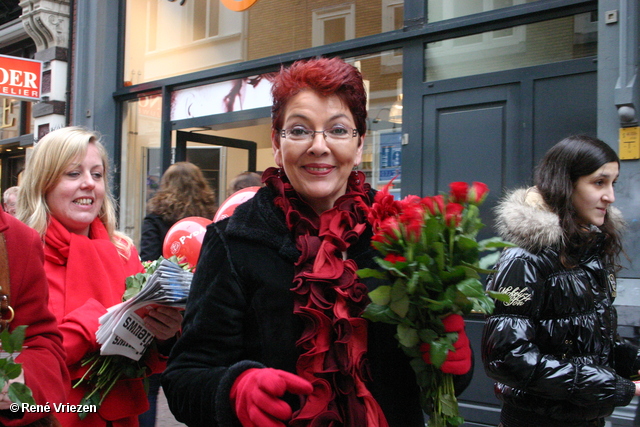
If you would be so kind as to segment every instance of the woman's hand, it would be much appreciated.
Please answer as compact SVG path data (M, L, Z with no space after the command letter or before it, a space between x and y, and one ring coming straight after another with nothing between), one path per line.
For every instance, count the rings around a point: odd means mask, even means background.
M472 354L468 337L465 331L465 325L463 317L458 314L451 314L442 320L446 333L458 332L458 339L453 343L454 351L449 350L445 360L440 368L442 372L457 375L465 375L471 368L472 359L471 361ZM431 364L430 349L430 344L424 342L420 347L423 359L427 364Z
M251 368L242 373L235 381L231 389L230 398L242 427L285 427L292 416L292 409L284 400L280 399L286 392L302 395L310 395L313 391L313 385L305 379L289 372L271 368Z
M181 327L182 317L180 309L171 307L160 306L150 310L148 314L144 319L145 325L154 336L160 341L164 341L174 337Z
M8 395L8 389L10 384L14 382L24 383L24 371L19 376L14 379L7 381L5 385L0 393L0 410L5 410L9 409L12 402Z

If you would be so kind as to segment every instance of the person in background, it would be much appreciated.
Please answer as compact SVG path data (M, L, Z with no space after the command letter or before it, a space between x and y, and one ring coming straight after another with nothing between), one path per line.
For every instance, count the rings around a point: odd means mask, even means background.
M147 214L143 221L140 248L140 256L143 261L157 260L163 254L163 242L168 231L178 220L192 216L197 216L212 219L216 212L215 195L206 181L200 168L191 162L177 162L169 167L162 176L159 189L153 197L147 203ZM157 406L157 398L160 386L160 378L158 374L154 374L149 379L149 385L148 398L150 406L149 410L139 416L140 427L150 427L155 426Z
M503 427L577 427L604 426L606 417L617 407L629 404L633 397L640 395L640 385L628 379L640 371L640 354L638 348L621 340L617 333L617 316L613 302L616 295L616 276L623 224L620 212L611 205L615 200L614 187L619 174L619 158L612 148L600 140L584 135L575 135L562 140L549 150L536 169L533 187L520 189L507 194L497 208L497 228L503 238L518 246L504 250L493 274L488 279L488 289L503 292L510 296L510 302L496 301L495 311L486 320L482 342L482 357L487 375L496 381L496 394L502 402L501 422Z
M239 174L233 178L229 186L228 195L230 195L244 188L255 186L261 187L263 185L261 176L258 173L246 171Z
M9 331L13 332L16 326L27 325L22 351L15 361L22 364L22 373L14 380L25 384L31 389L36 405L52 405L65 402L67 385L69 376L65 362L65 353L62 343L62 337L58 329L55 318L48 308L48 292L47 281L43 267L44 258L41 240L36 232L8 214L0 210L0 244L6 249L10 293L9 302L15 315L9 326ZM7 393L8 383L0 394L0 426L22 426L41 421L44 425L56 425L54 415L43 412L11 411L9 406L13 403ZM3 288L0 292L5 293Z
M215 194L207 182L200 168L191 162L177 162L169 167L162 176L159 189L156 193L147 203L147 214L143 221L140 246L140 256L143 261L155 260L162 256L163 241L168 231L178 220L192 216L197 216L212 219L216 211Z
M17 199L19 190L19 186L12 186L7 189L3 194L3 205L4 211L11 215L15 217L16 215L16 211Z
M99 317L106 313L108 308L122 301L126 277L142 272L143 268L131 239L116 230L115 207L107 181L109 175L107 154L97 133L78 127L65 127L49 133L38 142L27 165L18 202L18 219L36 230L44 241L44 267L49 284L49 307L55 316L62 334L70 380L67 384L69 395L67 403L77 406L89 388L84 382L80 387L71 388L88 368L80 363L86 355L100 351L95 335L99 325ZM148 404L142 378L119 380L96 412L89 413L82 421L77 413L67 412L55 414L65 427L82 426L102 426L121 427L138 425L138 415L147 410ZM149 312L143 321L159 343L172 339L179 330L182 317L176 308L160 307ZM149 373L163 371L166 361L156 350L147 353L143 361L147 365Z
M366 95L360 71L342 60L321 58L296 62L276 75L272 91L272 146L277 167L264 171L265 185L251 199L237 207L232 216L208 226L186 308L182 334L172 350L168 366L163 376L163 386L170 408L177 420L192 426L284 426L331 425L351 427L424 427L424 416L419 403L419 390L408 358L398 346L393 325L370 322L360 316L368 302L367 292L386 282L357 279L356 269L375 266L376 251L371 246L372 229L366 214L375 194L364 180L364 173L353 170L361 162L366 126ZM470 373L470 356L460 361L461 374ZM461 391L471 376L456 376ZM457 331L463 336L464 321Z

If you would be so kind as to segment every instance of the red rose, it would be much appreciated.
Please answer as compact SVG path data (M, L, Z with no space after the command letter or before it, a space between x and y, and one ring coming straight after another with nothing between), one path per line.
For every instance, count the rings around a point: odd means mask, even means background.
M396 217L386 217L380 224L379 228L377 232L372 238L373 241L379 242L387 244L391 244L398 239L400 233L399 230L399 225Z
M433 198L428 196L422 199L421 202L425 209L430 215L434 216L437 214L436 209Z
M445 198L441 195L432 196L435 203L439 213L441 214L445 212L444 199Z
M390 253L383 259L386 261L393 263L401 262L405 262L407 261L405 257L403 256L392 253Z
M407 240L414 243L419 241L421 236L424 212L422 205L418 203L422 200L418 197L413 200L418 202L413 204L406 205L399 217L399 222L403 224Z
M481 182L473 182L471 187L468 193L468 202L474 204L478 205L482 203L486 197L489 190L487 185Z
M393 198L395 197L388 192L391 182L383 187L383 189L377 192L374 199L374 202L368 214L368 222L372 225L374 232L380 227L382 222L387 218L391 216L396 216L400 211L400 203Z
M465 182L451 182L450 185L450 198L451 202L458 203L465 203L467 200L467 195L469 188L468 184Z
M371 224L375 233L379 229L384 221L390 217L394 217L398 215L399 210L393 209L393 205L383 205L374 203L369 213L367 218L369 223Z
M419 196L413 195L409 195L402 199L399 203L401 211L402 210L404 210L411 207L411 206L420 204L421 200Z
M462 214L464 207L457 203L450 203L446 205L445 218L445 223L450 227L457 227L460 223L462 219Z
M444 201L443 196L439 195L440 196L429 196L422 198L421 203L427 212L432 216L441 215L444 211Z

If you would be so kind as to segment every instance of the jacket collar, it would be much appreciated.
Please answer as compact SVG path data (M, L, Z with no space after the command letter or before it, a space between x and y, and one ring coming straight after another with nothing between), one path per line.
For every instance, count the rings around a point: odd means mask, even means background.
M559 247L563 242L563 234L558 215L551 211L535 187L524 189L519 189L509 193L503 198L495 209L496 217L496 229L502 238L531 252L536 252L546 247ZM616 229L622 229L624 223L620 211L613 206L609 206L607 212Z
M222 221L228 221L226 232L231 236L254 242L278 250L281 255L293 261L297 260L300 254L285 223L284 213L274 203L275 194L269 187L262 187L251 199L237 207L230 218Z

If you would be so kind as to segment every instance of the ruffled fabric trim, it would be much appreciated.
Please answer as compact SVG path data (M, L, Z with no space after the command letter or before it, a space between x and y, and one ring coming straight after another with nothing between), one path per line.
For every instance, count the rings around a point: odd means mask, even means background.
M368 196L370 188L362 172L350 174L346 193L337 200L333 207L319 216L297 193L284 174L271 167L263 175L264 182L276 192L275 204L283 210L288 227L292 232L301 255L296 263L292 291L294 295L294 313L302 317L305 327L297 345L301 352L297 362L297 374L314 384L314 393L303 398L301 409L295 413L289 425L296 427L308 426L387 427L387 422L380 407L366 387L369 377L366 358L367 342L367 322L360 316L369 301L367 287L358 280L356 262L346 258L347 248L358 240L367 227L366 219L371 201Z

